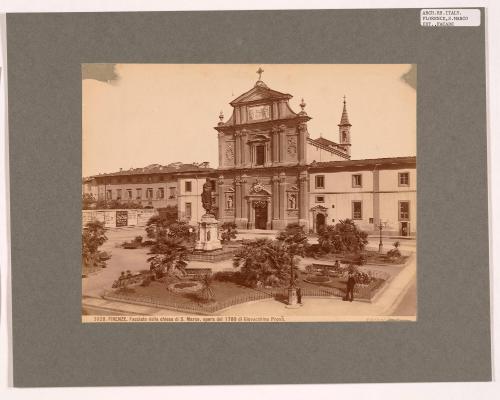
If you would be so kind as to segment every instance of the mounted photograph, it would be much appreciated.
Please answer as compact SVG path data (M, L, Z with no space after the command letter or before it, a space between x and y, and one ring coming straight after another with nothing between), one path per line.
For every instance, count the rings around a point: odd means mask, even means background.
M134 322L139 323L252 323L417 320L417 163L416 158L417 64L82 64L82 323Z

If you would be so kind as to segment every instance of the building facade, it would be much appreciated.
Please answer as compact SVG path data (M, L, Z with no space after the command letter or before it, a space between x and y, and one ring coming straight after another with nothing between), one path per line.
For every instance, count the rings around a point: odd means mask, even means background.
M204 213L201 204L202 186L208 178L213 184L213 201L218 220L222 222L235 222L239 229L283 229L288 223L299 223L316 232L327 224L333 224L342 219L351 218L364 230L377 232L382 222L384 232L405 236L415 236L416 230L416 157L400 157L358 160L351 160L351 129L345 96L336 134L338 138L336 142L323 137L313 139L308 130L308 122L311 118L305 110L306 105L303 99L298 112L292 110L289 101L293 96L269 88L260 78L251 89L230 102L233 114L225 121L222 112L216 127L219 153L217 169L210 169L207 164L171 164L167 166L154 165L144 168L99 175L85 179L83 185L84 193L92 193L99 199L141 202L141 206L159 209L169 206L177 206L180 219L196 224Z

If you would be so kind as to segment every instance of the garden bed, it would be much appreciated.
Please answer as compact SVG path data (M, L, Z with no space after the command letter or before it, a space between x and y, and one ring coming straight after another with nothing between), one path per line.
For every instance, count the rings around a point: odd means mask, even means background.
M391 259L385 254L381 254L376 251L365 251L361 254L365 257L366 264L371 265L401 265L406 263L409 257L404 255L403 255L396 259ZM332 262L337 260L342 263L346 264L351 263L355 264L359 258L359 254L334 253L325 254L317 255L314 258L315 260Z
M344 296L346 291L347 279L343 277L330 276L327 282L313 282L311 274L301 273L299 276L298 286L302 288L310 290L320 288L329 289L333 289L337 296ZM385 279L375 277L368 285L356 284L355 287L355 297L366 300L370 300L386 281ZM306 293L302 295L307 295L307 291Z
M230 282L221 282L214 280L211 285L214 295L213 299L209 301L204 300L195 292L176 293L168 290L168 286L175 284L189 284L189 281L183 282L173 279L168 279L163 282L153 281L147 286L134 286L133 288L119 289L108 293L105 297L110 299L141 303L146 303L158 307L163 307L186 312L206 314L213 313L222 309L233 305L273 297L270 294ZM194 280L192 283L197 284Z

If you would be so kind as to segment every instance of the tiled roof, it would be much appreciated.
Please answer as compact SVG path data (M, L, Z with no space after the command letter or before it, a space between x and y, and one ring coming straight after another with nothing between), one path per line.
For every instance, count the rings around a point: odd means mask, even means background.
M416 156L407 156L405 157L389 157L385 158L365 159L352 160L340 161L318 162L314 162L310 164L310 167L315 169L330 168L357 167L366 167L370 166L374 167L378 165L382 165L386 166L390 165L411 164L416 164Z
M153 164L142 168L137 168L125 169L115 172L95 175L92 177L113 176L124 176L135 175L156 174L173 173L196 172L210 172L215 170L209 167L208 163L194 164L172 163L165 166L157 164Z
M312 139L313 141L318 143L319 144L326 146L338 146L338 144L334 142L329 140L322 137L316 139Z

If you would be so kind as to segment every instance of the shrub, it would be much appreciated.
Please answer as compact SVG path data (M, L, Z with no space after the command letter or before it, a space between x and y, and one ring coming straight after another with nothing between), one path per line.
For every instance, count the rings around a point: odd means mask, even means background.
M363 250L368 242L367 238L368 236L367 232L360 230L353 221L349 219L345 219L333 226L332 225L328 225L318 233L318 240L319 244L325 252L332 252L336 253L345 252L358 252Z
M400 242L398 241L397 241L393 243L394 248L389 250L387 253L387 255L391 260L393 262L401 257L401 253L398 248L400 246Z
M105 234L105 230L104 223L96 221L87 223L82 233L82 266L85 268L102 268L106 266L106 261L109 257L104 256L103 252L99 251L99 247L103 245L106 242L107 238Z
M305 254L307 257L311 257L316 258L325 254L326 254L326 252L324 248L319 244L307 244L305 247Z
M358 284L369 284L371 283L373 279L369 274L363 272L359 272L359 270L354 276L355 282Z
M152 279L150 275L148 274L149 275L145 275L141 284L141 286L146 287L150 285L152 281Z
M226 222L222 224L221 229L221 240L224 244L231 241L231 239L236 239L237 232L236 228L236 224L233 222Z

